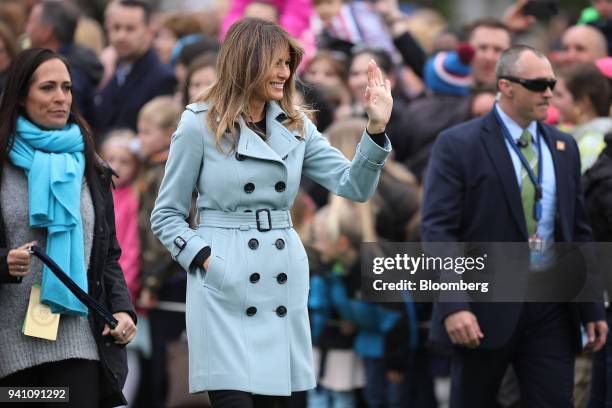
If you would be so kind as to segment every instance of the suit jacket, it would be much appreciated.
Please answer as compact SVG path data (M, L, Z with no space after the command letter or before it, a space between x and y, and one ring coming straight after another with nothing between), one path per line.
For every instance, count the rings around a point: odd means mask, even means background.
M422 242L526 242L528 237L519 188L511 158L500 125L492 111L485 116L453 127L441 133L434 146L425 180L425 186L422 222ZM538 130L547 144L553 158L556 180L555 242L583 242L592 240L591 231L586 212L580 181L580 162L578 148L573 138L546 124L538 123ZM474 313L485 336L480 345L484 348L495 348L503 346L510 338L518 321L523 303L492 303L440 302L434 305L431 339L435 342L451 344L442 323L448 315L461 310L470 310ZM579 323L605 319L603 303L570 303L568 307L574 331L572 340L577 349L581 347ZM565 144L563 149L556 147Z
M138 114L143 105L154 98L161 95L173 95L176 85L176 80L172 71L160 62L153 49L149 49L133 66L122 86L118 86L116 74L96 97L96 116L95 127L98 138L114 128L129 128L136 132Z

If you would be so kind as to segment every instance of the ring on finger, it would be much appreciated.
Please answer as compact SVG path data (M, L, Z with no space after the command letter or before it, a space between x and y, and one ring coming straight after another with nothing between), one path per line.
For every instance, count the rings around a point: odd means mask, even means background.
M21 265L19 266L21 271L24 271L25 270L25 266L23 265Z

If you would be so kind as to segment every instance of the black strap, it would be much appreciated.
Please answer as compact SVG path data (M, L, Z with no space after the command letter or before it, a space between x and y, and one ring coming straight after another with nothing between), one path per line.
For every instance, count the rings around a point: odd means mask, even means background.
M30 253L34 255L42 261L73 294L85 305L92 310L108 324L112 329L116 328L118 322L110 312L105 307L100 304L87 293L80 288L53 260L45 254L39 246L32 246L30 249Z

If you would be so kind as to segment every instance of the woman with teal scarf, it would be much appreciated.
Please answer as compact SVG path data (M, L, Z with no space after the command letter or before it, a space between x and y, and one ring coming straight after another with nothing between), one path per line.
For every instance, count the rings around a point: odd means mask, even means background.
M9 70L6 86L0 102L0 290L0 387L69 387L69 407L108 407L126 404L121 391L127 372L127 365L124 347L136 334L136 318L118 261L120 250L116 241L111 188L112 170L96 156L93 139L86 124L74 109L68 64L60 55L46 49L30 49L18 54ZM117 327L111 330L92 313L45 267L30 255L28 249L33 244L39 245L70 277L78 286L109 308L118 321ZM34 309L30 305L39 286L40 309L60 316L54 340L34 336L22 325Z

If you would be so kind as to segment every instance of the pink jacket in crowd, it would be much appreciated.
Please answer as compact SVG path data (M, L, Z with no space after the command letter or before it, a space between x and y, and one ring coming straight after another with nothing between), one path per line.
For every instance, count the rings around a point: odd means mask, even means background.
M279 10L280 20L280 25L289 33L296 38L300 38L304 30L308 29L310 24L310 18L313 12L313 8L311 0L272 0L267 1ZM232 0L229 12L225 16L222 26L220 38L223 39L230 26L242 17L245 9L254 0Z
M123 270L126 282L133 302L135 302L140 288L139 280L140 264L140 242L138 224L138 203L137 196L131 184L112 190L115 212L116 236L122 252L119 263Z

